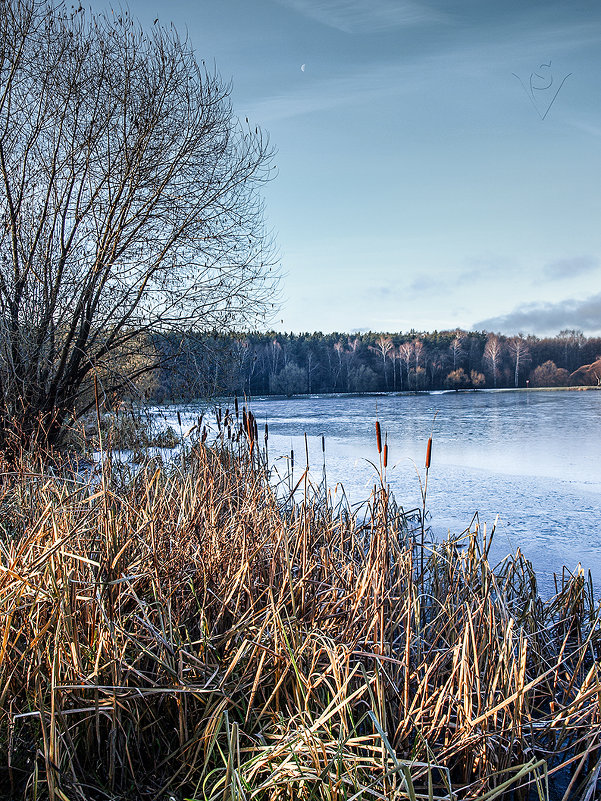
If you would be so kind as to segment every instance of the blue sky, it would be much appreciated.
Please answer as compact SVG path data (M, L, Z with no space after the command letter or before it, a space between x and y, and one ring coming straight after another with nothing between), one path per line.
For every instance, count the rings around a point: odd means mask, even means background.
M199 58L216 65L223 78L232 80L236 114L267 131L276 150L277 178L265 189L268 223L276 233L284 273L283 306L273 326L282 331L431 330L457 327L544 334L575 327L589 335L601 333L601 3L532 2L360 0L131 0L128 8L146 25L156 17L188 34Z

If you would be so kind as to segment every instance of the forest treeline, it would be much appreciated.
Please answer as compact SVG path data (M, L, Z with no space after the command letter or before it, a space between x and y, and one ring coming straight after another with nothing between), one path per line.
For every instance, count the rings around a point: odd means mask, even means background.
M599 384L601 380L601 338L587 338L578 330L564 330L554 337L512 336L457 330L440 332L395 334L369 332L353 334L335 333L252 333L241 336L206 335L167 336L157 347L168 360L146 392L152 400L190 399L234 392L251 396L272 394L287 395L311 393L350 392L417 391L441 389L582 385Z

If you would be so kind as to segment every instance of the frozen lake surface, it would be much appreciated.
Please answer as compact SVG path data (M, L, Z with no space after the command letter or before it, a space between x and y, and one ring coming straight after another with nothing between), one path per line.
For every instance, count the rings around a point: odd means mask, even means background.
M499 516L492 555L496 560L519 547L536 566L542 584L550 589L552 572L559 572L564 565L573 570L579 562L593 573L597 594L601 594L601 391L567 391L537 392L483 391L399 396L312 396L287 399L257 398L250 405L259 423L269 422L269 457L285 475L291 446L295 452L295 473L299 476L305 464L304 434L308 436L310 468L317 480L322 476L322 434L325 438L328 485L342 482L351 502L364 501L378 476L368 460L378 463L375 436L376 417L388 436L389 454L388 481L399 504L407 509L422 505L417 470L423 478L427 438L433 433L432 463L429 476L427 507L431 516L429 522L436 538L465 530L476 511L489 530ZM193 419L199 411L185 406L182 417Z

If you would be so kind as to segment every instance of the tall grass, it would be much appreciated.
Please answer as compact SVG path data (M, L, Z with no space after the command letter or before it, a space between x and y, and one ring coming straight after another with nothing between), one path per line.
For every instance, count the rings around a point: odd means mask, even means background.
M0 505L0 795L7 798L42 799L275 799L437 799L548 798L548 783L561 776L565 797L591 801L601 767L599 608L583 574L561 576L552 599L540 599L533 570L519 552L493 569L487 559L490 540L477 527L439 545L421 545L421 524L415 531L380 479L363 511L333 510L322 493L312 493L307 483L298 504L274 490L267 479L254 419L246 414L240 427L227 414L213 449L199 441L176 467L145 466L123 483L107 461L99 479L63 478L24 469L1 474Z

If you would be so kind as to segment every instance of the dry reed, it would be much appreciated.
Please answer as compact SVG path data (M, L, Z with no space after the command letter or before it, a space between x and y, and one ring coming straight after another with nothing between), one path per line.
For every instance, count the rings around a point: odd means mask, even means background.
M119 483L108 461L99 479L62 478L24 470L2 474L0 501L0 795L9 798L73 801L77 799L329 799L474 799L547 797L549 777L571 782L565 798L592 799L601 763L599 647L599 608L584 575L563 575L553 599L540 599L531 565L518 553L493 570L487 558L490 541L476 526L460 538L422 547L384 485L375 489L365 513L337 512L305 482L302 502L283 502L268 482L258 446L255 420L245 410L239 430L227 412L214 450L199 442L175 469L148 464L126 483Z

